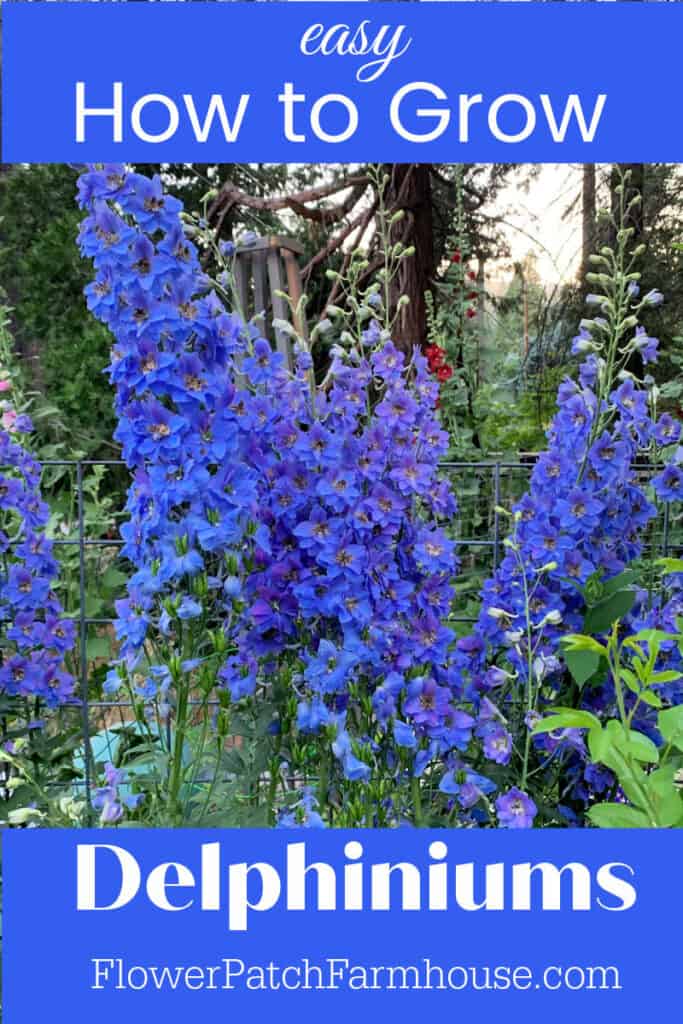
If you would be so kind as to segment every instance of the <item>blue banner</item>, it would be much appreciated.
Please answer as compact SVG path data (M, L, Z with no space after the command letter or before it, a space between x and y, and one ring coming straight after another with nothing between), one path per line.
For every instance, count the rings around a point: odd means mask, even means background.
M682 4L314 3L281 4L197 3L10 3L3 5L3 160L7 162L92 161L334 161L510 161L683 161L681 48L683 13Z
M433 1019L523 1020L528 1023L612 1019L627 1023L676 1014L679 1003L680 924L683 907L681 831L405 831L210 831L172 830L12 831L4 835L4 1019L7 1024L28 1024L55 1017L109 1024L196 1019L317 1022L415 1020L416 1015L437 1014Z

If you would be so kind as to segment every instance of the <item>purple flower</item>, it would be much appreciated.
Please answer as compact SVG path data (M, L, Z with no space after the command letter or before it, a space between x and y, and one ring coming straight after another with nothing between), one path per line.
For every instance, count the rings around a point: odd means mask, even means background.
M668 501L678 501L683 500L683 468L669 463L661 473L654 477L652 482L656 493L661 500Z
M657 422L654 429L653 435L658 444L665 446L677 443L680 438L681 432L681 424L672 418L670 414L664 413Z
M301 791L301 795L298 801L288 808L279 811L276 828L326 828L325 824L320 814L317 810L318 802L312 790L307 787Z
M414 729L406 723L395 718L393 725L393 734L396 745L403 748L414 749L417 745L417 740Z
M44 700L51 707L72 701L75 683L63 668L63 657L74 647L75 624L64 618L60 602L53 588L60 568L52 553L52 544L45 534L50 512L40 493L40 468L18 435L31 429L29 417L17 416L11 407L3 403L4 410L0 427L0 515L8 522L15 522L11 545L7 534L0 533L0 690L12 696Z
M449 712L451 695L446 688L438 686L435 680L430 677L421 677L408 684L408 698L404 704L404 712L410 716L416 724L433 728L438 727Z
M344 687L350 672L357 662L357 657L352 653L338 648L328 640L321 639L315 656L311 658L304 672L304 677L314 690L324 693L331 693Z
M573 339L571 351L573 355L583 354L591 348L593 344L592 336L590 334L586 329L582 327L578 335Z
M634 348L640 355L644 364L653 363L657 361L659 341L655 338L649 337L646 332L644 327L640 326L635 329Z
M109 762L104 767L104 779L105 785L95 791L92 801L93 806L100 811L100 822L104 825L118 823L124 816L124 807L133 810L137 808L144 798L144 794L135 794L121 795L119 790L129 782L125 772L115 768L113 764Z
M484 755L493 762L504 765L509 763L512 751L512 738L509 732L500 724L494 724L484 730L483 737L483 745Z
M497 787L493 781L470 769L466 766L458 763L456 767L446 772L441 779L439 786L440 791L447 794L456 796L461 807L466 810L471 809L479 800L495 791Z
M537 806L531 798L516 787L512 787L506 794L502 794L495 800L495 806L498 817L499 827L515 829L531 828L537 812Z

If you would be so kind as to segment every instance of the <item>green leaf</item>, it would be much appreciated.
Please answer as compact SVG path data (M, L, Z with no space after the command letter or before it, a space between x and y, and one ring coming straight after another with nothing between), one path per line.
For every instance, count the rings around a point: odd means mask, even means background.
M630 669L622 668L620 672L620 676L623 681L631 691L636 694L640 693L642 688L635 675Z
M590 634L599 634L606 633L618 619L623 618L632 609L637 593L633 590L619 590L589 609L584 620L584 630Z
M593 650L566 650L564 657L568 668L577 685L581 687L597 672L601 661L601 654Z
M634 646L634 641L646 643L650 649L654 646L659 648L664 642L678 639L677 635L665 631L653 629L644 629L634 634L625 641L625 645Z
M226 773L237 775L244 773L246 766L245 760L240 751L236 746L224 752L221 761L221 766Z
M683 752L683 704L676 707L660 711L658 717L658 728L665 741Z
M100 618L104 613L105 606L103 601L91 595L86 598L85 613L88 618ZM75 615L80 615L80 608L75 611Z
M587 739L591 761L606 764L606 758L611 745L610 737L606 733L599 725L589 731Z
M650 690L645 689L641 691L639 695L641 700L648 705L657 709L662 708L662 701L657 694Z
M533 730L534 735L567 728L585 728L592 729L599 726L599 720L592 714L583 710L558 708L555 713L537 723Z
M683 559L671 558L663 558L655 560L654 564L661 567L665 574L679 573L683 572Z
M615 720L610 720L605 727L605 732L613 745L621 753L629 756L638 761L645 763L657 763L659 759L659 751L653 741L643 734L634 730L629 730L625 732L623 726Z
M14 811L26 806L30 806L35 799L35 792L31 786L21 784L12 793L8 800L3 801L3 818L5 818L10 811Z
M109 566L101 578L102 585L109 590L115 590L124 586L128 579L126 574L114 566Z
M561 642L565 651L591 651L601 656L607 657L607 648L592 637L581 634L569 634L562 638Z
M602 583L603 589L601 598L605 599L621 591L627 590L633 586L637 579L635 571L627 569L620 574Z
M659 753L658 749L652 740L643 734L630 729L628 736L628 742L623 745L628 747L628 751L633 758L643 763L658 763L659 759Z
M647 660L645 651L636 641L634 637L627 637L623 642L623 647L632 650L639 661L642 665Z
M615 803L603 803L592 806L587 813L591 822L601 828L646 828L650 826L647 816L640 810L623 804Z
M649 681L650 685L657 685L676 681L681 678L682 672L672 670L668 670L663 672L657 673L651 677Z
M655 808L658 825L662 827L671 827L677 825L683 817L683 796L674 785L674 777L676 770L672 764L653 771L647 778L646 785L651 801Z
M96 636L88 639L87 650L87 654L88 660L100 659L104 658L111 659L112 655L112 647L111 640L107 637Z

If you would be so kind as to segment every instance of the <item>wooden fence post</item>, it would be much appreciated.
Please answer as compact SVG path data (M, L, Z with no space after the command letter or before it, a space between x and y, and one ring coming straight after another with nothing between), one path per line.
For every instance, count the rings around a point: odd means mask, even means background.
M238 247L234 268L236 288L242 311L246 318L256 320L264 334L284 356L288 369L293 370L293 355L291 338L287 332L274 325L275 320L289 321L301 337L308 339L305 317L292 316L288 302L280 293L286 293L296 308L302 294L301 272L298 259L304 252L303 246L295 240L279 236L258 237L253 243Z

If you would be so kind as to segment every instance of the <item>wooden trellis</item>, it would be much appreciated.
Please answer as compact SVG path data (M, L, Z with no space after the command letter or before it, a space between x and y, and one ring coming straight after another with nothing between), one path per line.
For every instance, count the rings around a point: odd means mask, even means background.
M299 258L304 252L303 246L295 240L279 236L260 237L248 245L239 245L234 265L235 283L242 312L247 319L257 319L265 335L285 357L289 369L293 367L292 341L290 336L273 323L277 320L289 321L303 338L307 338L307 326L304 318L293 317L288 303L281 293L286 293L292 301L295 309L302 294L302 284Z

